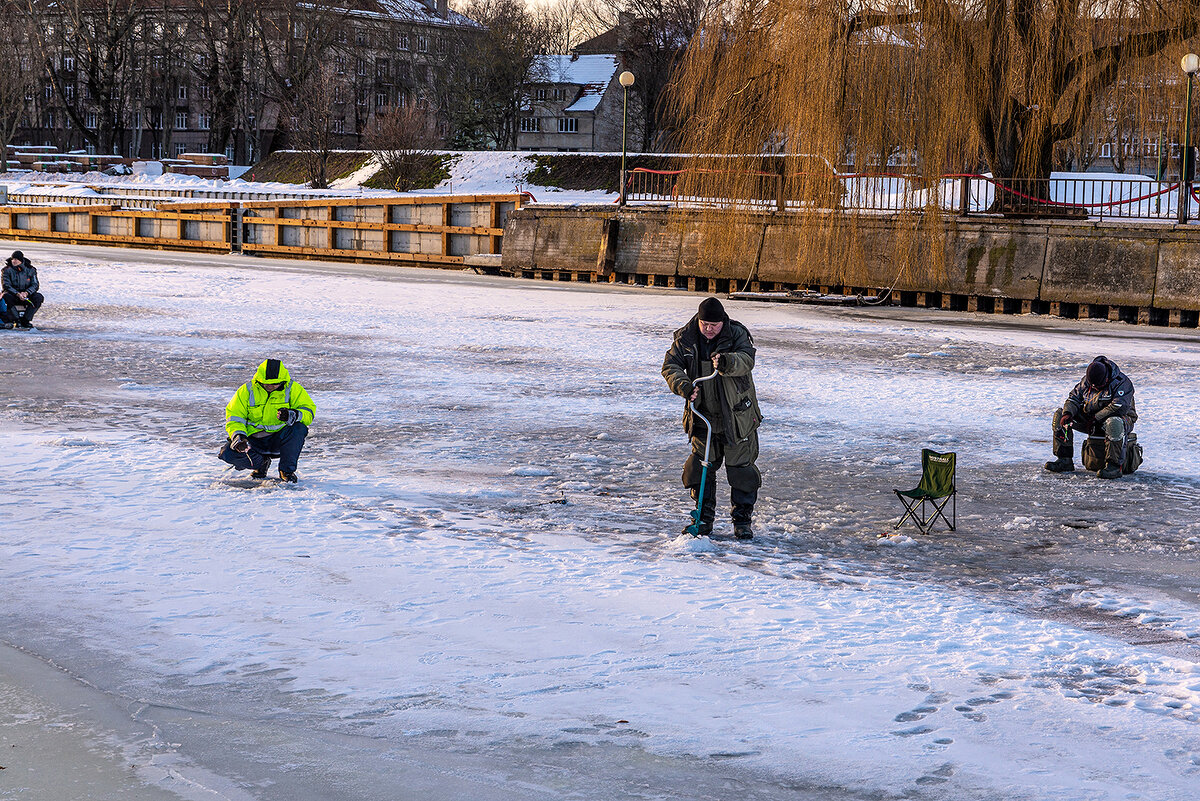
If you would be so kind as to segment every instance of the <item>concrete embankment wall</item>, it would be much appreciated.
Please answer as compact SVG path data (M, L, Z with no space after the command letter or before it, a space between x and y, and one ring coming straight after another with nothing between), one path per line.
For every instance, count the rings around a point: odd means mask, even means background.
M1200 226L1150 225L1110 222L947 218L943 223L944 269L898 270L895 252L911 221L886 217L846 217L838 224L855 226L854 256L816 265L802 261L804 231L789 214L733 215L721 229L721 247L707 241L716 228L702 224L697 212L662 207L536 206L519 209L508 218L504 239L502 267L508 273L574 280L605 280L716 291L732 288L775 289L810 287L843 292L896 288L898 303L1003 312L1038 312L1074 317L1100 317L1150 323L1196 325L1200 302ZM617 233L608 250L612 270L596 272L608 220L617 219Z

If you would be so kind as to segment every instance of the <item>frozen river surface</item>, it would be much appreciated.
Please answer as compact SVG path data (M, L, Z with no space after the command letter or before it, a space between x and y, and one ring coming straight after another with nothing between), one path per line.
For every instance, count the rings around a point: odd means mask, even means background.
M218 799L268 801L423 799L1009 799L1190 801L1200 795L1200 493L1197 470L1200 340L1193 331L891 309L858 310L726 304L756 336L764 480L753 543L732 542L724 519L713 542L678 538L688 506L677 480L687 446L678 425L682 406L658 376L664 350L701 298L667 291L524 282L465 274L29 244L48 301L35 332L0 332L0 579L0 693L8 712L0 722L0 798ZM1113 482L1046 474L1050 415L1094 355L1105 353L1134 378L1146 463L1136 476ZM295 487L251 480L216 461L227 398L265 357L280 357L319 407ZM890 488L915 486L922 446L959 454L958 531L882 539L900 510ZM61 759L76 771L39 769L36 754L65 729L76 737Z

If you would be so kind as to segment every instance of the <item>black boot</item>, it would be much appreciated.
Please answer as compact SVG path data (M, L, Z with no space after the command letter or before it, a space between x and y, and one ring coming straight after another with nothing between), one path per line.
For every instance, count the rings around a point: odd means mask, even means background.
M1097 474L1099 478L1106 479L1115 479L1122 476L1122 469L1120 465L1110 461L1106 463L1105 467L1100 470Z
M254 469L250 474L252 478L259 479L265 479L268 471L271 465L272 460L266 457L263 463L260 467Z
M743 540L748 540L753 538L753 532L751 523L753 510L753 506L748 504L734 504L732 508L732 519L734 526L734 535L736 539Z
M282 481L289 483L298 483L298 477L296 473L292 471L286 471L281 468L279 472L279 476Z
M1044 466L1046 470L1056 473L1064 473L1073 472L1075 468L1072 457L1059 457L1054 460L1046 462Z

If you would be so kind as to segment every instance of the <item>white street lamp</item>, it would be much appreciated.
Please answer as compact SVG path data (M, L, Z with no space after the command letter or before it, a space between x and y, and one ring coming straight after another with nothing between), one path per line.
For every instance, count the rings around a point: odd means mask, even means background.
M1181 67L1187 76L1184 122L1183 148L1180 161L1180 190L1178 216L1178 222L1183 224L1188 222L1192 185L1191 130L1191 115L1193 80L1196 74L1200 72L1200 55L1189 53L1182 58Z
M626 198L626 183L627 179L626 170L627 132L628 102L628 91L635 81L635 77L633 73L627 70L621 73L618 79L623 89L623 114L622 137L622 152L620 182L620 191L618 201L618 206L624 206Z

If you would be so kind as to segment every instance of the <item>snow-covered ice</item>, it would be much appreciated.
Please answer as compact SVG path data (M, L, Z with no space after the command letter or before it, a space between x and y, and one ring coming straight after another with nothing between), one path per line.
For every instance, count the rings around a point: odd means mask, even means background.
M700 297L674 291L533 282L433 271L26 244L48 299L34 332L0 332L2 639L94 686L153 734L123 747L145 781L185 797L271 799L497 798L1012 799L1185 801L1200 788L1200 524L1194 415L1200 345L1195 332L894 309L827 309L727 304L756 336L765 480L754 543L734 542L723 519L711 539L679 538L690 505L677 480L685 450L680 405L657 373L672 330L690 317ZM1147 462L1137 476L1116 482L1045 474L1050 414L1093 355L1104 351L1135 379ZM280 356L319 407L295 488L230 472L216 458L227 397L267 355ZM923 445L959 453L958 532L891 534L899 510L890 488L916 485Z

